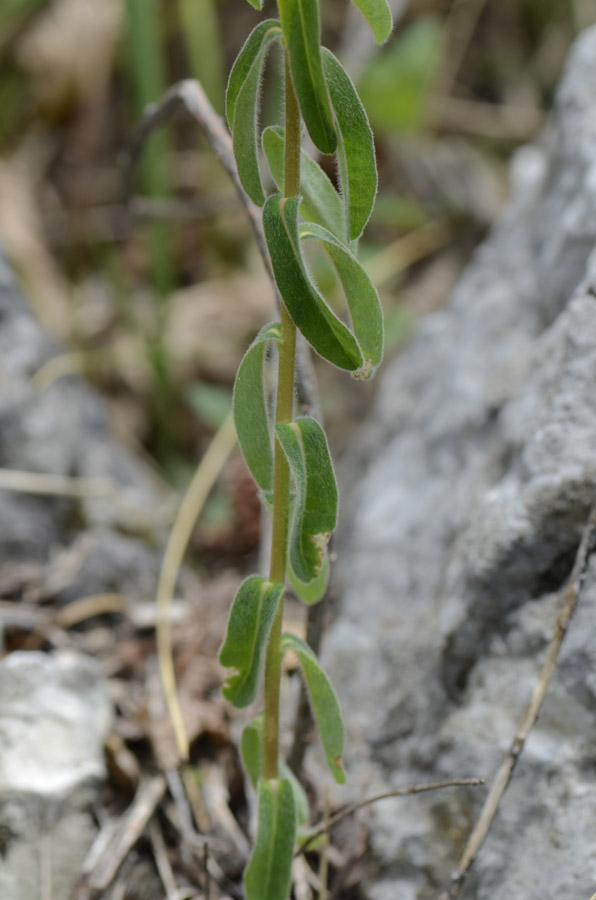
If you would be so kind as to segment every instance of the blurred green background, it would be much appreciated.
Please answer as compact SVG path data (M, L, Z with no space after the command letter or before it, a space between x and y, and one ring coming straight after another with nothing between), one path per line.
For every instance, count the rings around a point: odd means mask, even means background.
M145 105L160 98L168 86L186 77L200 78L216 110L221 112L227 71L259 14L241 0L3 0L0 4L0 244L22 279L39 319L63 342L65 352L36 376L41 387L72 372L83 372L108 398L116 427L129 443L152 458L170 483L184 485L195 462L229 409L235 368L248 341L274 314L273 296L235 192L193 122L182 114L149 141L135 175L133 200L126 204L118 158ZM376 209L361 244L361 254L379 287L386 312L388 357L397 351L413 319L441 306L461 269L505 201L507 161L516 147L539 134L573 37L596 19L592 0L393 0L396 28L387 46L375 49L361 15L344 0L322 0L323 41L341 57L358 86L376 134L381 189ZM374 387L352 391L350 381L323 368L320 373L323 405L335 449L341 449L368 407ZM275 79L266 84L263 119L274 118L279 105ZM328 272L316 257L312 260L320 284L333 292Z

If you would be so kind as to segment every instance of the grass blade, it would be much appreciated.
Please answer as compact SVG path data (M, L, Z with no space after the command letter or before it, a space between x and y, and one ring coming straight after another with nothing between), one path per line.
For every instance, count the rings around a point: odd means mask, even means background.
M223 107L225 84L221 34L218 21L216 0L178 0L178 14L181 25L181 29L193 77L201 83L211 103L217 112L221 114Z

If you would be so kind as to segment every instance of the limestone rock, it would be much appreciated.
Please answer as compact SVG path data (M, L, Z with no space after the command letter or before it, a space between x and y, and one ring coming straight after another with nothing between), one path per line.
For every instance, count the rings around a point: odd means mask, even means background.
M92 582L85 587L81 577L76 585L82 592L125 591L136 578L139 585L146 586L149 572L153 577L150 588L153 592L160 559L158 550L152 553L134 537L128 537L133 529L144 533L153 527L153 544L163 542L165 534L160 527L151 525L161 500L151 479L140 463L111 436L106 407L99 395L80 378L72 376L60 377L43 390L35 386L34 377L44 364L64 351L43 331L22 296L13 273L3 257L0 249L0 468L25 472L103 481L114 486L120 506L109 495L105 498L90 493L77 498L0 490L0 564L47 563L58 553L80 541L81 531L91 535L98 546L117 545L118 564L114 568L106 558L107 553L94 553ZM135 513L134 519L122 514L122 507ZM137 526L144 513L148 524ZM76 599L73 589L66 599ZM105 561L100 572L99 561Z
M96 829L91 810L99 780L105 777L103 743L110 729L112 713L106 682L98 665L89 658L73 652L63 651L54 655L37 652L14 652L0 662L0 829L2 852L0 871L0 896L14 900L37 900L49 896L62 900L71 896Z
M344 526L338 541L341 608L326 643L327 665L347 713L347 765L352 796L422 780L494 774L530 695L556 618L557 591L567 580L596 485L596 119L596 28L581 35L572 51L548 127L536 144L519 152L512 166L512 200L469 266L445 309L420 324L404 352L383 372L375 411L363 437L344 462L344 472L364 474L343 505ZM593 562L538 725L529 740L489 836L461 897L479 900L537 900L544 897L590 897L596 886L593 835L596 831L594 744L596 737L596 566ZM381 803L370 812L373 863L363 889L368 900L436 900L454 868L486 792L474 788Z

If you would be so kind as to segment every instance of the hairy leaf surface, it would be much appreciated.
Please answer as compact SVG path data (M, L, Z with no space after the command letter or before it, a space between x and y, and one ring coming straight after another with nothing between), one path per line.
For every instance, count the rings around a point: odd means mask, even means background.
M335 116L337 139L337 152L340 177L351 239L356 239L362 232L371 214L377 190L377 175L374 142L367 115L351 80L335 56L328 49L322 49L323 64Z
M313 605L321 600L327 589L329 578L330 570L328 554L326 552L320 574L316 578L307 583L302 582L297 576L293 570L290 559L288 569L288 578L292 587L299 599L307 605Z
M378 294L369 276L351 251L329 231L321 226L314 223L300 226L300 239L315 239L328 254L336 270L345 294L349 309L354 333L364 358L364 364L361 371L357 373L359 377L370 377L382 360L383 350L383 313Z
M259 716L246 725L242 733L240 749L243 764L250 778L252 785L256 789L262 772L263 744L263 717ZM302 825L308 822L309 816L309 807L307 798L302 786L294 774L284 762L280 761L279 765L280 777L289 781L293 790L298 824Z
M323 153L334 153L336 146L336 139L330 102L321 60L320 33L320 21L318 0L279 0L280 17L286 46L288 47L293 81L303 119L314 143Z
M278 323L273 323L263 328L244 356L237 373L234 387L233 410L235 427L242 452L249 469L258 486L265 492L271 491L273 484L273 467L272 426L264 380L267 342L271 341L280 342L280 327Z
M283 585L270 583L260 576L252 575L240 585L232 606L225 641L219 656L220 661L223 666L236 669L236 673L229 676L223 689L224 696L237 707L248 706L255 698L263 666L266 646L274 616L283 592Z
M391 11L389 6L386 0L354 0L355 5L358 7L366 19L378 44L384 43L388 38L393 27Z
M331 310L310 280L301 253L297 218L298 214L299 198L282 199L279 194L273 194L266 200L263 215L264 230L276 281L283 299L294 322L311 345L319 354L338 367L351 371L360 370L364 363L364 358L353 334Z
M277 20L269 19L255 27L243 47L231 71L226 92L226 116L232 132L234 153L241 182L245 190L256 205L262 206L265 198L259 170L258 153L259 148L258 133L258 120L261 76L267 52L273 42L281 37L281 26Z
M260 780L258 787L258 829L255 845L244 876L246 900L287 900L289 894L291 881L291 870L297 826L293 791L290 782L284 778L274 780Z
M336 525L338 498L336 481L325 435L318 421L309 417L301 417L291 424L276 424L276 434L288 460L296 490L292 513L289 543L289 557L293 571L301 582L308 583L318 578L322 573L326 557L327 542Z
M291 649L297 654L302 670L314 716L318 726L329 769L337 782L341 784L345 782L345 772L342 761L344 742L344 726L340 708L334 689L316 657L308 645L295 635L286 633L282 637L282 647L284 651Z
M226 89L225 108L227 121L231 131L233 129L235 108L238 95L248 76L255 61L263 49L271 40L281 37L281 26L279 21L275 19L268 19L258 24L249 35L235 61L230 72Z
M241 758L244 766L254 788L256 789L262 770L262 742L263 722L262 715L247 723L242 732L240 746Z
M347 238L344 207L342 201L326 173L320 167L303 149L301 155L300 187L302 199L299 212L306 219L323 225L344 242ZM271 173L280 193L284 194L285 176L285 128L278 126L273 126L265 129L262 137L263 147Z

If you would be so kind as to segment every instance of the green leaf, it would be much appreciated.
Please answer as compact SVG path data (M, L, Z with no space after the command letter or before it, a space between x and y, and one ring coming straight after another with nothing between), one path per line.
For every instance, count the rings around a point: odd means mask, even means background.
M242 761L254 788L256 789L261 775L262 769L263 717L259 716L246 725L242 733L240 748ZM280 761L279 766L280 776L290 782L293 792L298 824L302 825L309 821L310 812L307 798L302 786L294 774L284 762Z
M326 229L319 225L313 223L299 227L301 239L316 239L329 256L335 268L344 291L350 312L353 330L364 359L364 364L355 376L362 378L369 378L382 360L383 350L383 312L376 289L365 270L347 247Z
M225 98L226 116L230 130L233 129L235 109L238 95L261 51L274 39L279 37L281 33L281 27L279 21L274 19L267 19L256 26L250 34L244 44L233 65L229 75Z
M341 184L349 225L350 238L356 239L362 232L370 216L374 203L377 187L377 175L374 142L367 115L351 80L335 56L328 49L323 49L323 64L335 116L337 140L337 151Z
M262 22L251 33L240 53L231 71L226 94L226 115L232 132L234 153L241 182L247 193L256 205L262 206L265 198L260 176L258 154L258 119L261 75L265 59L272 42L281 36L281 29L278 20L269 19Z
M263 224L276 282L293 321L317 353L340 368L355 372L363 366L364 359L356 340L350 331L331 310L309 279L301 253L297 221L299 198L282 199L278 193L267 198L263 213Z
M259 11L262 10L263 4L263 0L248 0L249 4Z
M344 242L347 238L344 208L340 197L329 178L321 168L303 149L301 155L300 187L302 199L299 212L306 219L323 225ZM263 148L274 180L280 192L284 194L285 174L285 129L279 126L270 126L264 130L262 138Z
M324 153L333 153L336 148L336 138L330 102L321 60L320 33L320 21L318 0L279 0L279 9L285 44L288 48L293 81L304 122L315 145Z
M344 745L344 725L336 694L328 678L311 649L297 636L287 633L282 635L282 651L293 650L297 655L301 666L314 716L318 726L329 769L337 782L341 784L345 782L345 771L343 767L342 757Z
M252 784L255 789L261 776L262 768L262 741L263 721L261 715L247 724L244 728L241 736L240 749L242 762L248 774Z
M233 406L235 427L242 452L250 471L258 486L265 492L271 491L273 486L273 467L272 426L264 380L267 342L280 340L280 326L275 322L264 327L246 353L237 372L234 389Z
M325 435L319 423L310 417L303 417L289 424L276 424L276 434L289 463L297 493L293 505L289 544L289 557L293 571L301 582L308 583L318 578L323 570L328 540L336 525L338 498L336 481Z
M290 782L286 778L275 780L260 780L258 787L258 827L255 846L244 875L244 884L246 900L287 900L291 884L291 871L297 827L294 796Z
M225 641L219 655L220 662L223 666L236 669L236 673L229 676L223 689L224 696L237 707L244 707L250 704L255 698L263 665L267 642L273 620L283 592L283 585L270 583L260 576L252 575L240 585L231 610Z
M386 0L354 0L355 4L360 10L366 19L374 35L375 39L378 44L384 43L388 38L391 32L393 25L391 11L389 6Z
M304 789L296 776L285 762L281 761L279 765L280 776L290 782L294 796L294 802L296 810L297 825L304 825L309 822L310 814L309 803Z
M386 50L372 60L359 80L359 92L375 129L408 131L417 127L423 122L426 112L430 86L440 58L442 25L438 18L427 17L418 20L393 40Z
M299 599L307 605L313 605L321 600L327 589L329 580L330 570L328 554L325 554L325 558L319 575L313 580L306 584L299 580L294 572L290 562L288 569L288 578L292 587Z

